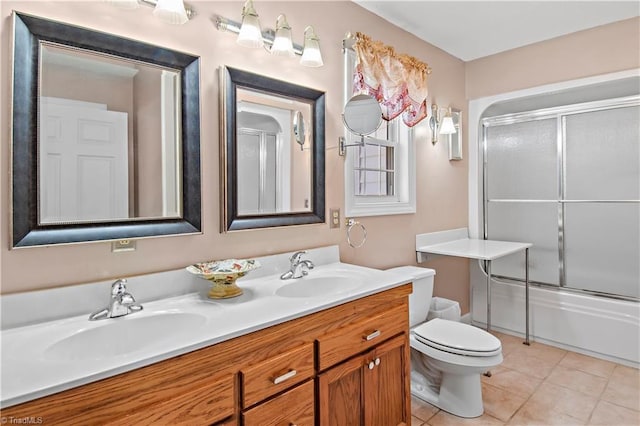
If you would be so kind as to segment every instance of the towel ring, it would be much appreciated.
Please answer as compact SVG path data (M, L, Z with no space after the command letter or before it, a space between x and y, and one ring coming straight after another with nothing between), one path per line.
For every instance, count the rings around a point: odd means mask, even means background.
M353 248L359 248L363 246L367 239L367 231L364 225L354 219L347 219L347 240L349 245ZM358 244L354 244L351 238L351 234L352 228L357 224L362 229L363 235L362 241Z

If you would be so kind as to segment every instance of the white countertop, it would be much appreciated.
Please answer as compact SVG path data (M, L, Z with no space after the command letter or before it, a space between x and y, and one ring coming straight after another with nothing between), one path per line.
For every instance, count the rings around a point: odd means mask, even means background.
M501 241L464 238L435 244L424 245L416 247L416 251L425 253L436 254L474 259L487 260L494 260L501 257L521 251L532 246L532 243L509 242Z
M394 273L335 262L316 266L309 274L308 278L346 276L362 282L359 287L342 292L309 298L288 298L277 295L276 290L284 285L303 280L280 280L278 275L261 276L257 274L252 279L251 273L237 282L244 291L244 295L235 298L223 300L211 300L206 297L208 285L203 279L201 291L144 303L144 311L119 318L88 322L89 306L82 315L3 330L1 335L2 353L1 407L6 407L82 385L167 359L262 329L405 284L411 280ZM155 315L173 312L185 312L205 317L203 323L194 328L185 329L150 344L144 344L132 351L114 356L92 358L62 359L51 356L50 347L60 340L92 328L102 327L115 321L123 323Z

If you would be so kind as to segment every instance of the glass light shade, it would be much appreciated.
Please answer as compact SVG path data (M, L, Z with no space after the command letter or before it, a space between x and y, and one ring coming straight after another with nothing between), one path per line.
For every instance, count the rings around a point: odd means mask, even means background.
M113 5L119 8L124 9L130 10L138 8L139 6L138 0L107 0L108 3Z
M456 130L451 115L447 114L442 120L440 127L439 133L442 134L452 134L456 133Z
M154 9L153 14L158 18L167 23L175 25L184 24L189 20L184 5L183 0L158 0Z
M300 62L301 65L311 67L318 67L323 66L323 61L321 53L319 44L319 40L311 26L310 26L305 29L305 35L304 48L302 56Z
M243 8L242 15L242 24L236 42L242 46L252 48L260 48L264 46L261 28L258 15L254 8L252 0L247 0Z
M275 37L270 51L273 55L294 57L295 53L293 49L293 45L291 35L291 28L287 23L285 15L280 15L277 20L276 27Z

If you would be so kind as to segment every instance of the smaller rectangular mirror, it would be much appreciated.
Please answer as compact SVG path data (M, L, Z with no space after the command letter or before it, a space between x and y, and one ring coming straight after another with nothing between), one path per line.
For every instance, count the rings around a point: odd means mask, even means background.
M287 213L308 212L312 210L311 168L313 164L312 151L313 135L309 125L311 121L312 103L272 94L267 94L244 88L237 88L237 128L236 132L237 154L237 192L238 216L243 217L255 215L273 215Z
M222 205L222 231L317 223L324 223L324 92L273 79L224 66L221 72L222 118L223 143L221 156L224 187Z
M456 132L452 134L448 134L449 152L449 160L463 160L462 147L462 122L461 111L459 110L452 109L451 114L453 122Z

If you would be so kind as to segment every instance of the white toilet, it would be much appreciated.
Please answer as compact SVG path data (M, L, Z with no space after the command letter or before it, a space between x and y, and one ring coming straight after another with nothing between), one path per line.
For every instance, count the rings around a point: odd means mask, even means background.
M389 269L395 273L404 275L413 282L413 291L409 299L411 362L411 394L454 415L467 418L477 417L483 414L482 392L480 375L485 372L499 365L503 360L500 340L483 330L468 324L437 318L426 322L432 296L435 270L411 266Z

